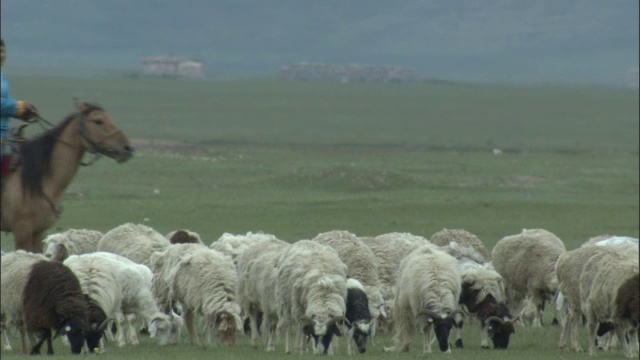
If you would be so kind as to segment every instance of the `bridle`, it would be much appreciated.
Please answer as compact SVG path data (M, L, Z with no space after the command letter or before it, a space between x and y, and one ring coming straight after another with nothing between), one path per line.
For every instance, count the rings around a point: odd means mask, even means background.
M81 146L79 147L64 140L56 136L56 141L60 142L70 147L83 150L93 155L93 158L88 162L81 161L80 166L89 166L96 162L103 154L101 145L108 139L117 134L123 133L121 129L117 128L98 141L94 140L90 135L87 130L85 113L79 111L79 127L80 125L79 134L91 147L91 149L86 148ZM39 115L38 115L33 122L29 122L21 126L16 132L21 137L22 129L34 122L36 122L45 130L54 126L54 124Z

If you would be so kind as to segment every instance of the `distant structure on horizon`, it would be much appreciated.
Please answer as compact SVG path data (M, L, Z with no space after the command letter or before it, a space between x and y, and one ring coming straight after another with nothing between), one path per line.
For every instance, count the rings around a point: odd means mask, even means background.
M145 58L141 60L142 70L142 75L146 76L161 77L186 77L199 78L205 76L204 63L199 60L191 59L183 56L165 55Z
M357 82L408 82L415 81L417 78L415 71L409 68L393 66L383 66L356 64L330 64L301 62L283 66L280 71L280 77L287 80L306 81L336 81L344 83Z

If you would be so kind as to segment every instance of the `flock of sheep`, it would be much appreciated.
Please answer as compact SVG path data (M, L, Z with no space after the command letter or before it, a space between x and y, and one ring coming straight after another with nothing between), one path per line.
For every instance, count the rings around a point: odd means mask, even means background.
M103 234L94 230L74 229L48 236L44 241L45 253L11 252L2 254L0 304L5 350L11 350L9 331L20 331L23 353L39 354L43 343L47 340L47 353L53 354L52 334L64 335L73 353L105 351L105 340L121 346L138 344L139 329L144 328L159 345L178 343L184 325L192 344L201 345L196 326L204 326L207 344L215 344L214 335L222 345L234 345L237 335L248 332L252 346L275 352L278 339L283 339L285 353L307 353L310 344L314 353L331 354L337 351L336 337L346 337L347 353L364 353L378 331L395 333L392 346L384 347L384 351L395 352L408 351L413 334L418 330L424 334L423 353L430 353L433 341L442 352L450 352L450 332L455 331L455 347L463 347L461 328L466 320L476 319L480 326L482 348L507 348L515 325L542 326L545 303L552 304L562 329L559 347L582 351L577 338L577 326L586 321L589 337L589 354L595 355L597 340L604 349L619 344L626 357L638 357L639 290L638 239L604 235L587 241L581 248L568 251L559 237L543 229L529 229L500 239L490 252L475 234L459 229L444 229L427 238L407 233L392 233L363 238L347 231L328 231L308 240L285 242L270 234L254 233L235 235L226 233L207 247L196 232L181 229L164 235L145 225L126 223Z

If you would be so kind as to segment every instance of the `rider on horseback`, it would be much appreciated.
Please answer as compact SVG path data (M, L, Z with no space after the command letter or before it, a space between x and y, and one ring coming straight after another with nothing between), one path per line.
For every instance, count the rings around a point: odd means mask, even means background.
M28 101L19 101L12 98L9 94L9 85L3 71L1 74L1 111L0 134L0 144L1 174L3 180L11 172L11 159L12 149L10 142L12 129L9 123L9 118L16 118L25 121L37 118L38 114L36 107ZM4 66L6 55L5 45L4 41L0 38L1 52L1 66Z

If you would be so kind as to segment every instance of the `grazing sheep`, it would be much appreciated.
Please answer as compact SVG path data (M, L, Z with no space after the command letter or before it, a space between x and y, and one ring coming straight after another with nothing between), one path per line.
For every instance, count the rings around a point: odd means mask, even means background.
M491 262L491 254L487 248L477 236L463 229L446 229L446 228L433 234L430 238L430 242L439 246L446 246L452 242L455 242L462 245L471 246L476 252L482 256L482 263Z
M347 293L346 283L347 267L333 248L308 240L300 240L289 246L281 255L277 262L278 276L276 287L276 296L279 304L277 329L285 332L285 353L290 353L290 333L292 328L296 328L295 345L299 353L303 353L303 335L309 333L318 337L324 336L329 326L338 322L346 320L345 316L346 308L345 301ZM326 353L329 344L317 342L315 353Z
M398 232L379 235L374 238L364 237L360 239L373 251L375 257L384 300L384 308L386 315L385 319L378 319L378 323L375 327L380 327L386 331L391 332L393 328L393 316L392 311L393 307L395 287L399 265L403 258L420 246L426 244L430 243L426 238L408 233L396 233Z
M9 330L14 329L18 329L20 333L23 353L27 354L29 351L24 330L23 321L23 309L22 296L32 265L43 260L49 260L44 255L27 252L23 250L16 251L7 253L2 256L0 271L0 313L3 319L5 342L4 350L12 350L8 335Z
M188 243L196 243L204 245L204 244L200 237L198 233L185 229L179 229L181 230L176 230L169 233L164 236L169 240L171 244Z
M237 258L250 247L258 243L267 241L269 242L276 241L274 242L282 241L270 234L248 232L246 235L237 235L228 233L224 233L218 240L211 243L209 247L214 250L218 251L231 257L236 264L237 262Z
M348 354L351 355L354 353L352 347L352 340L360 353L366 352L366 348L372 329L374 320L370 312L368 298L363 285L355 279L351 278L347 280L346 316L348 329L347 334Z
M489 348L487 334L491 339L495 349L507 349L511 334L514 333L513 319L507 307L504 286L504 280L489 262L483 262L484 256L477 252L475 248L469 245L459 244L455 241L439 248L457 259L458 270L461 275L462 292L459 302L466 312L473 315L480 321L481 331L481 348ZM463 324L463 315L459 314L456 319L457 325L457 338L455 345L458 349L463 347L461 332Z
M118 330L117 337L118 345L123 347L126 343L123 326L126 314L135 314L148 326L151 337L156 339L159 346L177 342L182 324L182 319L172 313L168 315L160 312L152 294L151 285L153 275L148 267L134 262L120 255L104 252L95 252L97 253L86 254L70 257L67 263L74 264L75 267L85 264L97 265L106 270L116 280L121 296L121 307L114 314ZM138 345L137 332L130 322L129 331L129 344Z
M155 230L147 226L139 224L126 223L115 228L107 232L98 242L98 251L111 252L125 257L137 263L148 265L150 256L155 252L162 251L167 248L170 244L169 240Z
M47 354L54 355L52 343L52 329L58 334L66 335L71 346L72 353L79 354L86 340L89 350L97 349L101 334L95 328L92 330L89 326L87 305L78 280L71 270L59 262L42 260L32 265L23 293L23 303L25 327L28 334L40 335L40 340L32 347L31 355L40 354L40 348L44 341L47 340Z
M219 252L198 244L173 244L161 253L153 254L151 261L155 272L153 286L154 293L166 303L160 305L170 309L174 304L183 306L185 322L193 345L201 345L194 327L194 314L200 314L205 317L207 344L211 344L212 331L219 336L223 345L231 345L235 343L237 334L242 327L242 321L240 317L240 307L235 300L237 277L235 266L229 257ZM165 293L168 295L160 297L159 293Z
M524 230L519 234L507 236L497 242L492 253L492 262L494 267L505 280L505 289L509 306L513 309L519 309L520 319L529 319L532 313L532 326L542 326L542 318L545 301L554 298L558 288L558 282L555 271L555 264L559 256L566 251L563 243L557 236L545 230L540 229ZM521 307L524 302L525 308Z
M581 275L579 288L581 300L581 309L586 318L589 337L589 352L591 356L595 355L596 347L595 342L599 323L611 322L622 347L623 354L629 358L638 358L638 335L637 328L640 321L640 277L638 259L630 257L611 247L602 247L603 256L592 256L585 264Z
M376 258L371 249L361 240L353 234L347 231L335 230L318 234L312 241L329 246L336 250L340 258L348 268L347 272L347 276L356 279L361 282L367 294L368 298L371 316L375 319L387 317L384 308L384 301L376 263ZM372 336L375 336L375 322L372 331Z
M237 266L238 270L237 295L238 302L244 314L248 315L251 335L251 345L255 347L258 333L258 319L262 316L263 333L266 338L266 351L275 351L274 338L278 307L275 292L277 277L276 264L279 256L290 245L283 241L268 241L252 246L241 254L238 258Z
M87 229L71 229L64 232L49 235L42 241L45 249L44 255L53 260L63 262L69 255L89 253L97 251L98 242L103 235L101 232Z
M395 329L394 346L385 349L385 351L408 351L412 335L416 328L420 328L424 336L423 353L431 353L431 343L433 339L432 326L441 351L450 353L448 338L453 324L461 292L461 277L459 273L456 259L432 245L425 245L413 251L401 262L398 276L394 309Z

